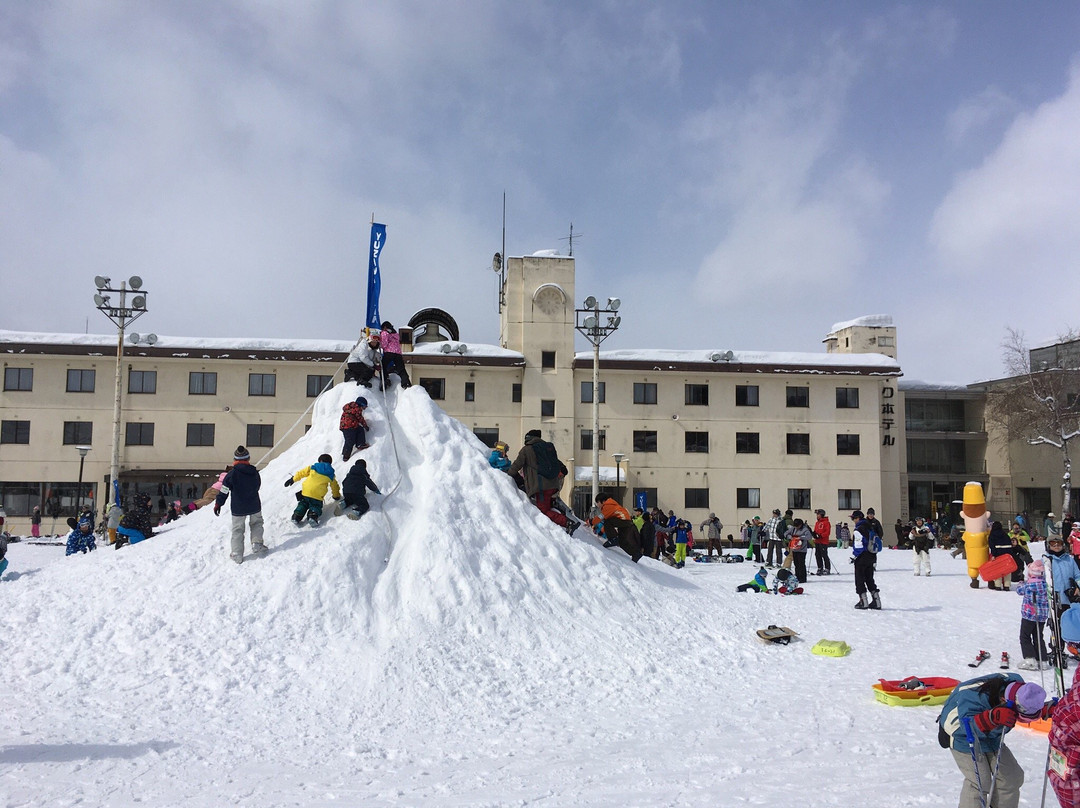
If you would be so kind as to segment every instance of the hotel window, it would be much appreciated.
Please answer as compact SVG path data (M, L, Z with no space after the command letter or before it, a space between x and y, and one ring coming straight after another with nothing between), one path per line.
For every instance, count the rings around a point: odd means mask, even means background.
M709 432L687 432L685 435L685 453L709 453Z
M860 436L857 434L837 434L836 438L837 444L837 455L860 455Z
M655 405L657 402L657 387L656 383L634 383L633 388L633 403L638 404Z
M699 405L706 406L709 404L709 389L707 384L684 384L685 398L685 404L689 406Z
M809 434L801 433L788 433L786 437L787 454L792 455L810 455L810 438Z
M759 387L756 385L737 385L735 389L735 400L736 406L751 406L755 407L759 406Z
M33 385L33 368L21 368L9 367L4 369L4 391L32 391Z
M189 372L189 395L216 395L217 389L217 372Z
M156 394L156 389L157 371L129 370L128 379L128 394Z
M249 373L249 385L248 396L276 396L276 374Z
M735 443L736 449L736 453L750 453L757 454L760 450L760 438L759 433L736 433L736 438Z
M786 406L789 408L804 408L809 407L809 388L805 386L786 387Z

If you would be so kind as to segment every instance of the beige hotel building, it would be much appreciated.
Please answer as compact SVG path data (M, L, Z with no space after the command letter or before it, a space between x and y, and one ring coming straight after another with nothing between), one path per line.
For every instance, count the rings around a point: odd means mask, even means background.
M970 478L989 484L981 395L958 386L907 391L907 406L919 410L914 420L906 417L894 326L888 316L865 317L835 326L820 353L769 353L710 346L697 350L600 350L599 390L593 391L593 350L575 351L577 294L573 258L544 253L508 260L501 275L499 346L463 342L452 316L438 309L421 310L401 333L411 379L488 446L501 438L516 452L526 431L538 426L576 473L575 489L562 494L581 513L591 495L593 440L600 446L601 487L631 506L637 494L698 524L713 511L733 534L742 520L788 508L807 519L820 507L833 519L873 506L884 524L947 507ZM329 381L341 382L349 342L162 337L154 346L126 345L122 364L121 487L125 496L147 490L154 503L193 500L225 469L237 444L249 446L254 461L268 459L303 433L314 399ZM11 533L27 534L30 508L41 505L46 533L74 511L79 499L80 454L76 446L91 447L82 461L82 499L100 506L106 496L112 441L117 336L0 332L5 377L0 398L0 493ZM599 395L599 434L593 435L593 395Z

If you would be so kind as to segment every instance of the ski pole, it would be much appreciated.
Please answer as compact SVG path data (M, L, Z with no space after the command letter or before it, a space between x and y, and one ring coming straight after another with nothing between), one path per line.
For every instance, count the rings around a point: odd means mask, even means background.
M991 779L989 791L987 793L986 798L988 802L993 800L994 796L994 791L1001 757L1004 746L1004 731L999 740L999 746Z
M970 718L965 716L960 719L964 727L974 767L976 782L979 793L979 800L982 808L988 808L987 802L987 798L982 786L978 757L975 748L975 737L971 727Z

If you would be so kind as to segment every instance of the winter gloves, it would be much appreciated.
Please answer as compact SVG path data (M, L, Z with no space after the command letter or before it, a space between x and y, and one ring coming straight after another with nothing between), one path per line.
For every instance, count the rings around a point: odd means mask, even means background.
M284 484L284 487L288 487L292 485L295 481L293 477L289 477Z
M220 514L220 507L221 506L216 503L215 504L213 510L215 516L221 515Z
M1058 703L1059 699L1055 697L1044 705L1040 713L1040 717L1044 720L1050 719Z
M974 715L974 723L979 732L989 732L997 727L1011 728L1015 726L1018 716L1017 710L1003 706L989 709Z

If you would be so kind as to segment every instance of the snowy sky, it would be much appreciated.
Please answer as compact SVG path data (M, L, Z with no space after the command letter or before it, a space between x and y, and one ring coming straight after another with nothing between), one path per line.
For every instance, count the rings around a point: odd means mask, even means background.
M420 308L437 304L456 316L466 342L498 341L492 254L501 246L502 194L507 193L507 250L512 256L558 247L574 223L579 296L622 297L623 326L604 347L816 351L833 322L885 312L897 321L901 365L911 377L963 381L1001 375L1000 347L1006 325L1021 329L1037 345L1080 323L1065 301L1080 298L1080 5L1073 3L588 2L259 2L239 0L36 2L0 3L0 282L4 329L110 332L112 325L92 307L93 276L143 276L151 310L136 329L189 335L352 339L363 320L369 220L387 223L382 314L400 324Z

